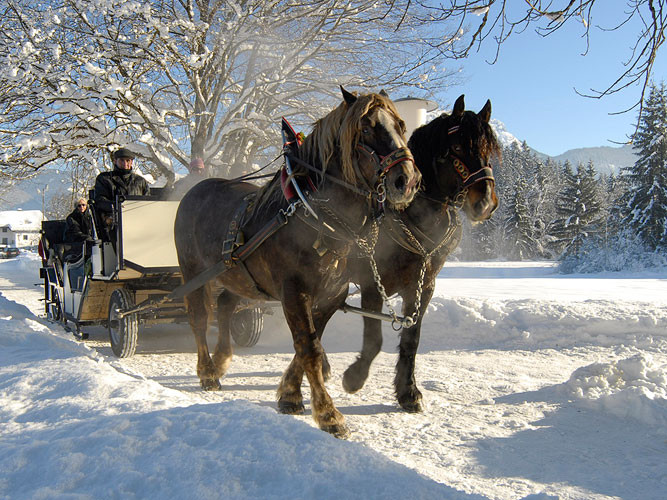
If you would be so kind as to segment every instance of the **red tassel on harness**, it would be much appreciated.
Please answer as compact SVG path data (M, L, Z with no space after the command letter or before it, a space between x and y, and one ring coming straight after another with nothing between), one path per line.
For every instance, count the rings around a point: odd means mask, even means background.
M284 167L281 172L281 186L283 194L286 200L290 203L298 198L298 196L291 182L288 181L288 176L287 172Z

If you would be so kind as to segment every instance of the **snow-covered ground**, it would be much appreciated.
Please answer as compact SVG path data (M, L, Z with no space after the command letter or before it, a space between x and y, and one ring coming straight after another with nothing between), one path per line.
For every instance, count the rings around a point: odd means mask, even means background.
M36 256L26 254L0 264L0 499L149 499L293 499L397 498L428 499L665 499L667 490L667 272L581 276L558 276L550 263L454 263L446 265L425 319L416 375L427 405L424 414L407 414L397 407L392 392L396 334L385 325L385 348L374 365L366 388L352 396L341 389L341 377L360 345L361 318L337 312L323 339L334 373L327 387L353 432L349 440L340 441L315 428L309 413L297 418L275 412L275 388L292 354L290 337L281 314L265 317L265 330L258 346L238 350L220 393L202 393L196 377L194 340L187 327L172 325L143 329L136 356L123 360L114 358L102 327L90 329L91 338L83 344L43 318Z

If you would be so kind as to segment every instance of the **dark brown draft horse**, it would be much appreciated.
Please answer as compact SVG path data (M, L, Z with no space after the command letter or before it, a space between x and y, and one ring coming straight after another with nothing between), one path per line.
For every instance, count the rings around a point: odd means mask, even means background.
M422 189L405 212L389 211L381 227L375 254L379 276L388 296L397 293L403 298L403 315L414 319L414 326L401 328L399 354L394 383L396 396L401 407L410 412L422 411L422 396L415 381L414 370L423 316L433 293L436 277L447 257L459 244L462 231L457 211L461 206L471 221L482 221L490 218L498 204L493 176L489 163L491 156L500 157L498 142L489 124L491 105L489 100L479 113L465 111L463 94L456 101L451 115L444 114L414 131L408 143L422 176ZM365 317L362 350L356 361L345 371L343 385L347 392L354 393L362 388L368 376L370 365L382 347L381 320ZM362 308L380 312L383 300L366 259L359 259L351 265L352 281L360 285ZM426 259L425 274L421 279L422 265ZM418 290L422 286L421 297Z
M309 177L313 187L306 196L318 219L307 213L303 203L288 204L282 192L280 172L261 189L247 183L211 179L203 181L190 190L180 203L175 222L175 240L180 267L186 282L218 263L222 258L231 225L239 225L246 240L266 230L267 224L281 214L287 222L274 232L245 259L238 261L214 280L186 296L189 321L195 336L198 353L197 373L204 390L220 390L219 380L225 373L231 361L230 317L241 297L257 300L280 300L293 338L295 357L291 365L306 373L311 389L312 413L320 428L340 437L347 435L343 416L335 407L325 388L322 373L323 352L319 339L321 331L348 291L347 258L355 240L366 231L371 212L375 210L374 193L385 191L388 205L399 210L407 206L415 195L420 179L406 145L405 126L390 100L378 94L356 96L342 89L344 100L336 109L315 123L311 133L294 153L299 161L293 162L294 176ZM303 411L300 385L295 387L284 377L278 389L279 409L287 414ZM218 341L212 358L207 345L206 335L209 313L217 305ZM387 165L384 158L402 158Z

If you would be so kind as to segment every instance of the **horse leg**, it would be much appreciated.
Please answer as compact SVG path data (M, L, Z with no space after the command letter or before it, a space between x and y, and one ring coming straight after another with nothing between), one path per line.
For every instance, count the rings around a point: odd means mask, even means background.
M206 336L208 325L208 313L206 305L206 296L205 289L202 287L189 294L186 298L186 301L189 323L194 334L197 347L198 358L197 367L197 374L203 389L207 391L213 391L222 389L220 383L215 375L215 369L209 353Z
M311 390L311 402L313 418L321 429L340 438L346 437L349 433L344 421L343 415L336 409L330 396L326 390L322 373L323 350L312 318L312 296L303 291L304 287L295 279L285 284L283 291L283 310L292 334L296 356L295 364L289 366L299 366L306 374ZM281 384L279 391L279 398L283 397L282 391L285 387Z
M355 362L346 369L343 378L343 387L347 393L355 393L363 387L369 374L370 365L380 351L382 346L382 328L381 321L373 318L364 317L363 322L364 326L363 333L362 349ZM373 287L369 287L365 289L362 288L361 301L362 308L380 312L382 309L382 298L378 291Z
M417 386L414 374L416 355L419 343L421 327L424 312L429 302L433 292L433 286L424 288L421 299L422 309L414 325L409 328L403 328L400 333L399 354L394 382L395 392L399 405L408 412L415 413L422 411L422 395ZM414 295L410 294L409 298L404 296L404 306L403 310L405 317L414 313Z
M284 373L278 391L278 403L280 411L287 414L302 414L304 411L301 392L301 387L303 379L304 371L302 366L295 355L286 371ZM325 307L326 313L313 313L313 321L317 337L321 341L322 336L325 326L339 307L334 304L338 303L342 304L347 296L347 289L339 297ZM325 383L330 378L331 368L325 352L322 348L322 375Z
M230 325L231 317L239 301L239 297L225 290L217 298L218 332L218 340L213 357L213 363L215 371L215 375L217 379L223 377L231 363L233 352L231 341Z
M279 411L284 414L293 414L291 415L303 414L305 410L303 403L303 398L301 388L304 371L297 356L295 355L282 377L277 391L278 407Z
M327 311L324 313L315 313L313 318L316 329L318 339L321 341L325 328L331 318L336 311L342 308L348 295L349 289L346 287L339 295L332 300L328 301L325 306L320 306L319 311ZM331 373L331 367L326 353L323 349L322 354L322 373L324 381L326 382L330 379Z

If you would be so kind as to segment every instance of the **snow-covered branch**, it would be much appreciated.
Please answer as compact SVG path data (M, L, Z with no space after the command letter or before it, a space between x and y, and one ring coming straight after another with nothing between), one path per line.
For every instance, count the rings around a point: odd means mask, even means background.
M445 70L445 55L438 48L432 30L419 23L426 9L412 6L407 16L402 11L411 1L396 0L392 10L385 3L368 0L292 0L254 3L213 0L188 1L68 0L40 2L40 7L23 0L8 0L0 10L0 125L0 170L17 178L53 162L95 158L98 167L104 163L110 149L127 144L165 176L199 155L219 175L239 174L279 151L279 116L286 116L302 128L329 111L337 98L339 84L360 88L419 88L423 94L438 92L452 75Z

